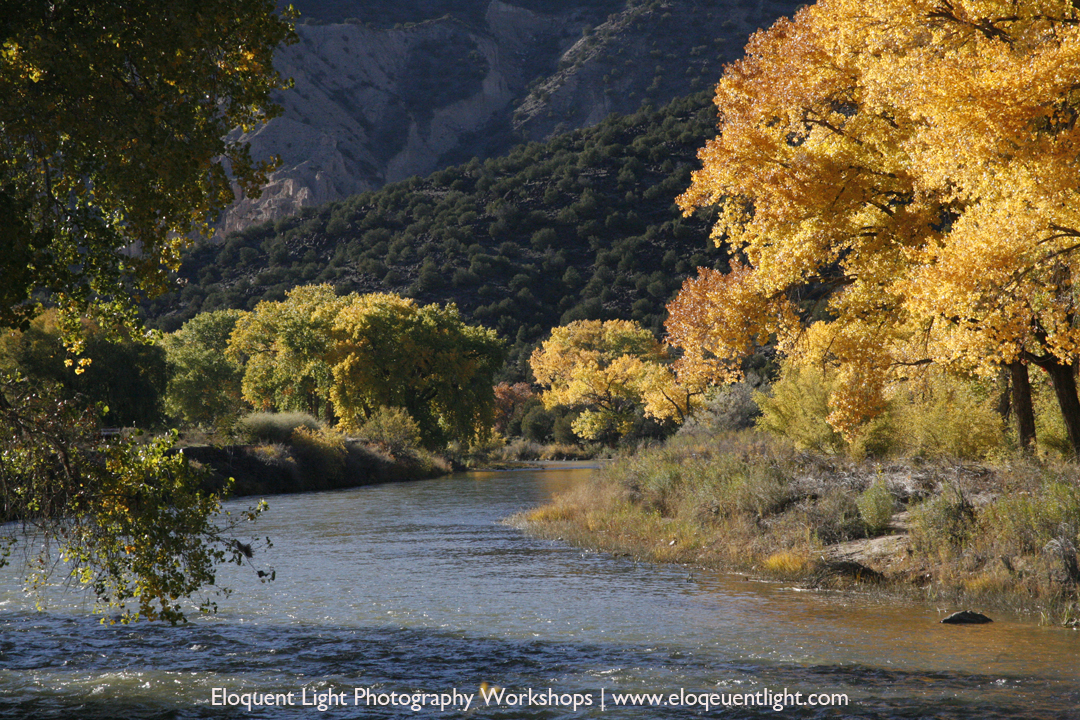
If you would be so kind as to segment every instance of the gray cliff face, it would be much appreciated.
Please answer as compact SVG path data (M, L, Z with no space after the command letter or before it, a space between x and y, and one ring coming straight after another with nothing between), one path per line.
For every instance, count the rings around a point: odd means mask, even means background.
M712 87L720 77L723 66L741 57L749 35L795 9L795 3L734 0L707 1L673 0L666 2L632 4L583 35L559 60L558 70L533 89L519 105L514 120L515 127L528 140L542 140L559 133L596 124L612 113L634 113L645 101L660 106L673 98Z
M724 64L739 57L749 32L792 10L795 3L754 0L632 2L622 11L598 18L595 6L564 4L559 12L548 14L493 0L486 5L481 20L466 22L449 16L410 25L379 29L356 22L298 25L299 42L280 51L276 65L283 76L293 78L294 87L278 95L284 114L246 137L256 158L278 155L282 162L257 200L242 199L226 212L218 225L225 233L296 213L301 207L320 204L478 157L492 157L525 140L543 140L555 134L595 124L613 112L630 113L646 102L657 104L714 84Z

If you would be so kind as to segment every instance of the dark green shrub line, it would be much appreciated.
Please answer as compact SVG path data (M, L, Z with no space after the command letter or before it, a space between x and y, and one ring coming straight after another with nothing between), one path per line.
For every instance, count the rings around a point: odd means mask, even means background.
M236 424L234 437L215 436L216 444L188 445L182 449L189 459L209 467L214 491L225 486L227 478L235 478L231 490L233 495L275 494L332 490L382 482L430 478L446 474L451 468L448 461L422 448L416 424L398 409L385 409L362 428L358 437L347 437L321 423L309 414L298 412L256 412L241 418Z

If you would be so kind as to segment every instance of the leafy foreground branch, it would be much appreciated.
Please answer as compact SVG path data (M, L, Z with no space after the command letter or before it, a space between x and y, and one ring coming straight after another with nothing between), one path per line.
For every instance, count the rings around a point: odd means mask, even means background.
M785 442L759 433L730 433L718 436L677 436L665 445L620 458L596 475L595 480L515 519L535 533L650 560L746 571L827 588L869 583L896 591L914 590L925 598L969 602L1021 611L1040 611L1045 621L1076 624L1080 615L1080 572L1077 565L1080 495L1075 465L1039 465L1031 461L1013 465L990 466L941 461L854 462L837 457L798 451Z
M254 521L266 508L265 502L235 515L221 509L221 495L201 491L203 478L180 453L171 452L174 438L169 436L142 443L124 437L103 438L97 425L97 413L74 401L59 398L51 388L36 386L18 375L4 375L0 381L0 519L6 523L0 539L0 567L9 562L16 544L25 543L27 589L40 590L60 569L95 594L98 611L119 610L122 622L143 618L177 623L185 620L184 601L215 582L215 567L224 562L243 564L253 558L252 546L233 537L242 524ZM200 606L203 611L216 610L216 604L207 597ZM261 579L273 578L272 571L257 571Z

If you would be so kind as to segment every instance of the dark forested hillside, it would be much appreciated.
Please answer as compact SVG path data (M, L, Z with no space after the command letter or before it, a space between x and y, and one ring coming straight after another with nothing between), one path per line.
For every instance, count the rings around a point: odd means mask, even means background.
M328 282L343 292L389 291L411 296L422 302L455 302L468 318L498 330L512 348L509 376L521 375L529 350L555 326L576 319L632 318L660 333L665 304L696 266L717 264L723 260L708 238L708 217L682 218L672 200L688 185L697 150L715 130L715 112L707 94L697 94L658 110L648 108L631 116L610 118L596 127L515 149L508 157L458 166L314 208L305 208L299 215L233 233L223 243L203 244L188 255L179 279L182 289L154 301L147 308L151 323L169 331L199 312L231 307L252 308L261 299L279 300L295 285Z

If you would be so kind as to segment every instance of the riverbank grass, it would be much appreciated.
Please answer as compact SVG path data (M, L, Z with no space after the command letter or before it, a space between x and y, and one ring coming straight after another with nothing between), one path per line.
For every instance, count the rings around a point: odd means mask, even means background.
M677 436L665 444L614 459L589 482L517 518L517 522L540 535L651 561L683 563L738 571L821 586L840 587L871 581L889 590L1018 611L1041 612L1048 621L1069 622L1079 615L1077 549L1080 526L1080 493L1076 465L1060 462L1017 461L998 465L922 460L860 461L798 450L789 443L752 430L708 436Z

